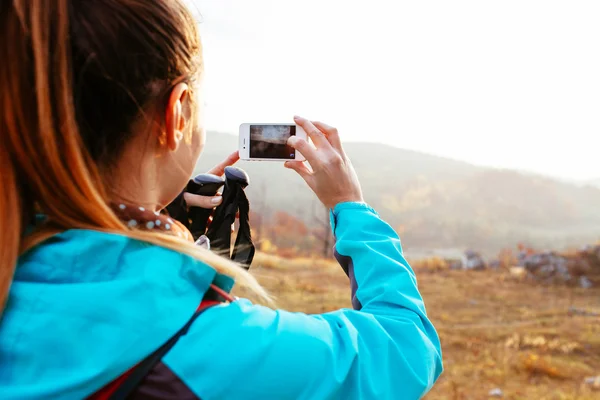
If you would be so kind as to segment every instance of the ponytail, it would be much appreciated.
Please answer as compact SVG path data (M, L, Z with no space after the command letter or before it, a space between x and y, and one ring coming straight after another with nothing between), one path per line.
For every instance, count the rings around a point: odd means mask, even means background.
M20 242L20 238L22 234L22 226L21 215L23 211L14 169L9 156L3 139L0 143L0 246L0 307L4 307L14 271L17 257L19 253Z
M120 221L108 205L109 201L100 170L99 159L93 155L119 151L116 146L123 141L123 127L139 113L129 104L145 104L151 94L146 87L157 79L168 80L170 76L152 76L159 73L178 75L192 68L196 33L190 16L178 0L133 2L120 0L99 0L95 2L68 0L10 0L0 2L0 103L0 311L4 307L19 254L55 234L68 229L92 229L121 234L187 254L234 278L258 297L268 301L268 296L252 276L232 262L178 238L159 233L132 230ZM111 52L121 44L109 25L100 26L105 15L109 20L120 21L128 31L120 30L115 33L132 36L122 42L137 49L144 45L150 46L145 59L138 60L139 65L120 65ZM104 115L115 115L109 107L118 107L125 117L115 116L114 121L103 121L104 130L89 132L95 110L104 106L107 111ZM73 76L78 76L78 85L99 89L88 96L96 96L97 103L90 106L85 98L74 104ZM32 216L34 202L49 221L39 230L25 237L24 231ZM136 53L124 47L117 54ZM86 16L100 23L86 24ZM114 43L106 43L106 37L111 37ZM162 67L151 68L151 61ZM112 68L114 76L106 76ZM134 69L129 73L122 69Z

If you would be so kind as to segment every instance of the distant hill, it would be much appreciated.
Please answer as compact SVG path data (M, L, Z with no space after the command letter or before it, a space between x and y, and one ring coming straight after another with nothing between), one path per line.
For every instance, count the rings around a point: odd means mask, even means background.
M600 178L596 179L590 180L586 182L585 183L585 184L596 187L600 188Z
M365 143L346 143L344 146L359 176L366 200L393 226L401 233L405 248L415 252L435 250L473 248L491 254L506 246L513 247L519 242L539 247L554 248L580 244L600 238L600 189L588 185L583 187L561 182L548 178L506 170L484 168L463 162L379 144ZM246 170L252 179L247 192L254 210L267 214L281 209L312 224L316 198L296 173L286 169L278 162L241 162L237 165ZM210 132L206 146L195 173L205 172L237 147L237 137L229 134Z

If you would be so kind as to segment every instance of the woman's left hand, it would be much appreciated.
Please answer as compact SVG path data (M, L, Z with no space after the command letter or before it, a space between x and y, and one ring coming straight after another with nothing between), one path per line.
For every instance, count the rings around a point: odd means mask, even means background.
M202 196L186 192L184 195L184 199L188 206L200 207L202 208L211 209L217 207L222 201L222 195L212 196ZM221 176L224 174L225 167L233 165L239 160L239 152L237 151L231 154L223 161L207 172L210 174Z

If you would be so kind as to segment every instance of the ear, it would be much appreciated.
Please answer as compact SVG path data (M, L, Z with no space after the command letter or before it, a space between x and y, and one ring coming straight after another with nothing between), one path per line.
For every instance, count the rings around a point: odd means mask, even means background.
M183 105L189 92L188 84L182 82L177 84L172 90L169 96L165 112L165 125L166 145L169 150L174 151L178 148L179 143L183 140L183 132L188 122L183 112Z

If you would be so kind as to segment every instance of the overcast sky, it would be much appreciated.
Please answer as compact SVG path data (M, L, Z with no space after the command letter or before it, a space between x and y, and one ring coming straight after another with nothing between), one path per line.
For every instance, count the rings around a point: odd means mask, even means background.
M526 170L569 179L600 179L600 1L466 0L414 1L288 0L188 0L201 14L201 32L204 44L206 120L207 128L235 133L242 122L288 122L295 113L337 126L345 141L372 141L468 161L477 164Z

